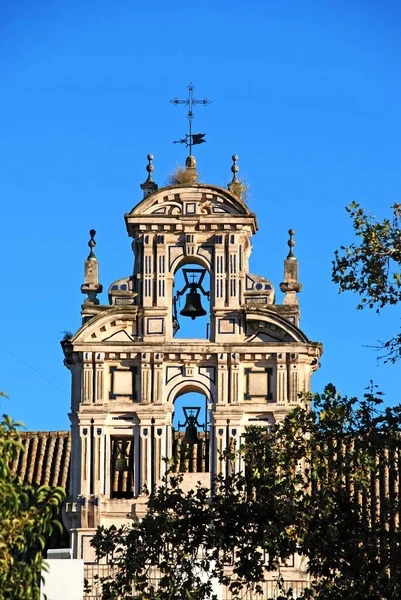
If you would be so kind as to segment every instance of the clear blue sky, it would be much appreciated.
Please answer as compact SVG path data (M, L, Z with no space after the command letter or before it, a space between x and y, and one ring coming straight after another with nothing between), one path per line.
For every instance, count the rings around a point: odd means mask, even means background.
M197 97L207 96L214 103L197 109L193 130L207 133L207 142L196 150L202 181L225 186L230 179L231 154L239 153L241 173L251 185L250 207L258 214L259 232L255 238L250 271L270 278L277 288L282 279L288 228L295 228L303 291L300 296L302 328L311 339L324 342L323 366L313 379L316 392L331 380L346 394L361 394L371 378L379 384L389 404L398 402L399 366L378 364L374 350L364 347L388 336L399 328L399 307L379 315L356 311L357 297L338 294L330 276L334 248L352 241L352 227L343 207L354 198L380 218L389 213L391 203L400 202L401 3L388 0L297 0L131 1L2 0L0 11L1 132L0 149L1 239L3 257L0 340L1 388L11 396L0 407L32 429L68 429L70 375L63 365L59 342L64 330L76 330L80 323L81 287L89 228L96 228L101 280L106 289L111 282L132 272L132 255L122 216L140 200L148 151L155 155L155 179L160 186L177 163L185 161L185 148L170 143L186 132L185 108L171 106L168 99L185 96L187 83L194 81ZM51 384L9 353L10 351L56 385Z

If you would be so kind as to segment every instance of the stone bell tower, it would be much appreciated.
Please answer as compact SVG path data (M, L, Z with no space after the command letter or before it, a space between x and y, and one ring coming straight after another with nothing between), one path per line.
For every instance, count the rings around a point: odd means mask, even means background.
M257 231L256 217L241 198L241 185L237 178L237 156L233 157L233 178L227 189L196 182L196 161L191 155L186 161L186 170L194 174L193 183L169 185L160 189L153 180L153 157L148 155L148 178L141 186L143 198L125 217L128 234L133 240L134 272L110 284L107 304L100 304L97 297L102 289L98 279L98 264L95 254L95 231L91 229L90 252L85 264L85 280L81 290L87 295L82 308L82 326L74 335L62 342L66 365L72 373L72 402L70 415L72 431L72 466L67 515L75 557L94 560L88 543L98 525L120 524L143 514L144 502L141 490L159 482L166 468L165 459L176 458L176 470L185 471L184 484L191 485L200 479L205 483L226 467L218 458L228 444L239 444L244 429L249 423L271 428L297 403L299 393L310 389L311 373L318 368L322 347L320 343L310 341L299 327L298 283L298 264L294 254L294 232L290 229L289 252L284 262L283 304L276 304L273 283L266 278L249 272L251 238ZM188 286L191 301L199 292L207 292L210 300L210 323L207 340L174 338L177 328L174 285L175 273L185 265L196 265L196 274L209 273L210 290L200 290L199 279ZM188 444L173 426L174 401L187 392L200 392L207 400L210 424L197 444Z

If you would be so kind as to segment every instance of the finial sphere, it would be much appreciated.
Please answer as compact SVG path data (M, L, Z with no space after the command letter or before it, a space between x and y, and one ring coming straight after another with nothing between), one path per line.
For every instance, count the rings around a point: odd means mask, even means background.
M153 154L148 154L147 157L148 160L151 161L154 159L154 158Z
M96 241L95 241L94 237L96 233L96 230L92 229L89 231L90 237L90 241L89 239L88 245L90 249L90 252L88 256L87 260L94 259L96 259L96 257L94 253L94 249L96 245Z
M235 155L232 155L233 164L231 168L231 172L233 173L233 177L231 183L237 182L238 181L237 174L239 172L239 168L237 164L238 159L238 155L234 154Z
M294 229L290 229L289 228L288 233L290 237L287 243L287 246L288 244L290 250L289 251L287 258L295 258L295 253L294 255L293 249L296 244L295 240L293 238L295 231Z

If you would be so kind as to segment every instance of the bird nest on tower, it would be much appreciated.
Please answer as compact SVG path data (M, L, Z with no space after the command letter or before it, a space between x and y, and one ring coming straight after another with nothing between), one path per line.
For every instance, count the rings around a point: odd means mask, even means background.
M178 164L175 169L168 176L168 183L171 185L177 185L188 184L190 185L198 182L199 178L198 174L195 169L189 168L184 167Z

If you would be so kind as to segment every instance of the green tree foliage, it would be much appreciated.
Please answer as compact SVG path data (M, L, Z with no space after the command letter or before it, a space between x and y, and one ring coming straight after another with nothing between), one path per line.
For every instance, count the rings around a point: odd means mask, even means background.
M332 275L334 282L338 284L340 292L353 291L360 295L361 300L357 307L359 310L365 307L374 308L378 312L388 305L398 304L401 300L401 204L393 204L392 209L393 213L392 218L378 222L375 217L364 211L359 204L353 202L346 209L350 215L358 242L347 247L343 246L335 252ZM390 339L381 343L380 348L386 361L394 362L401 357L401 332Z
M400 450L401 406L380 411L381 398L371 389L360 403L356 398L341 397L330 384L321 395L314 395L312 411L308 402L292 411L273 433L254 426L248 429L240 453L246 467L240 474L233 471L235 453L227 453L221 458L228 475L217 478L212 492L200 486L188 493L181 491L181 477L170 473L163 484L149 494L148 511L143 520L121 528L99 529L92 543L100 559L107 555L114 573L103 581L105 599L201 600L211 597L211 576L225 583L235 597L242 597L245 592L261 593L263 581L267 575L276 577L280 598L292 598L292 592L281 585L281 566L296 553L305 557L312 582L302 597L317 600L398 600L401 596L401 563L398 489L392 489L391 495L377 507L377 489L383 486L383 472L387 472L392 482Z
M48 541L55 527L61 529L61 525L58 519L61 504L65 496L64 490L60 488L52 489L46 486L36 488L24 482L12 472L12 465L23 447L19 439L18 429L20 425L7 416L3 416L0 426L0 596L12 600L39 600L41 573L44 567L42 555Z

